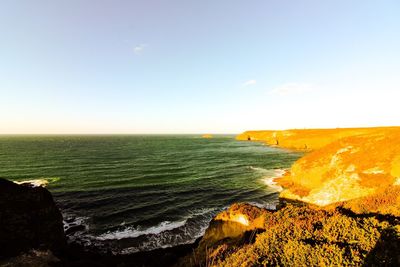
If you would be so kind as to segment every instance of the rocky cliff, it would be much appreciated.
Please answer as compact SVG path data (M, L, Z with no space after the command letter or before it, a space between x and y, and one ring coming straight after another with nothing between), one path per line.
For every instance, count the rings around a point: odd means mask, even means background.
M312 151L294 163L284 177L274 180L285 188L280 197L294 200L298 200L317 205L324 206L339 202L351 200L382 193L386 190L395 191L400 182L400 127L380 127L376 128L332 129L272 131L252 131L241 134L238 139L242 140L249 136L251 140L258 140L281 147L302 149L306 148ZM397 196L392 194L393 199L382 200L387 206L379 208L375 207L375 211L387 209L390 201L394 211L398 209L400 200ZM396 187L392 189L388 187Z
M306 155L293 164L287 176L274 180L286 188L280 196L284 198L294 199L323 206L337 202L346 201L380 193L388 189L388 187L400 185L400 130L383 131L355 136L346 137L333 142ZM400 205L400 199L397 199L393 205Z
M330 129L271 131L249 131L237 136L239 140L261 141L269 145L292 149L309 150L307 154L294 163L284 177L274 180L285 188L280 195L282 203L278 210L270 211L245 204L235 204L229 209L217 215L211 223L199 245L192 255L188 255L179 262L177 266L372 266L400 266L400 127L382 127L376 128Z
M5 257L14 256L20 253L34 248L47 249L58 251L66 246L66 240L64 234L62 216L55 204L49 191L42 187L29 184L23 184L19 185L7 180L0 178L0 259Z

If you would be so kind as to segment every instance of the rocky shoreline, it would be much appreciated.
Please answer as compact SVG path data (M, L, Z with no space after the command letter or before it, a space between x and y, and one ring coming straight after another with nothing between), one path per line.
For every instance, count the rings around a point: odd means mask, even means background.
M36 186L29 183L19 184L0 178L0 248L0 266L126 266L161 266L169 266L175 263L181 257L191 252L197 245L199 240L192 244L183 245L167 248L124 255L116 255L107 250L92 246L85 246L67 239L68 230L64 233L62 216L53 199L50 192L42 186Z
M0 178L0 266L7 266L329 266L400 266L400 142L400 130L397 126L392 128L347 129L341 134L340 129L326 130L312 130L313 140L306 148L314 150L298 160L286 174L275 181L285 189L280 195L281 203L276 210L269 210L242 203L233 204L229 209L218 214L210 223L205 235L192 244L125 255L116 255L109 251L68 241L64 232L62 216L49 191L43 187L26 184L19 185ZM278 132L247 132L237 138L270 142L277 141L284 147L300 147L311 130Z
M1 194L0 202L1 212L1 221L0 236L8 239L1 238L2 245L8 249L1 251L0 266L13 266L233 266L278 265L288 266L305 264L316 266L322 263L328 264L376 266L394 266L400 264L400 217L375 213L357 213L346 207L346 203L327 209L292 200L282 200L277 210L273 211L264 209L247 204L234 204L227 210L217 215L211 222L204 236L192 244L125 255L118 255L93 247L83 246L74 242L67 242L65 234L59 234L62 229L62 218L47 189L26 184L18 185L4 179L0 179L0 192L9 194ZM29 216L43 216L35 219L44 231L32 225L18 223L24 220L33 221ZM18 206L27 208L32 212L26 216L26 209L17 209L9 201L19 199ZM3 220L5 208L14 210L7 221ZM9 231L18 231L25 234L19 235ZM45 228L52 224L55 228ZM32 201L34 197L39 201ZM31 236L35 240L28 240ZM23 248L20 244L27 244Z

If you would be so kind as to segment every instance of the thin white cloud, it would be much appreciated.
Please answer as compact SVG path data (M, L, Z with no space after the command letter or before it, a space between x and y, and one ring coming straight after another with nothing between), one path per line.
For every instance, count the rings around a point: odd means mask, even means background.
M142 54L144 50L147 46L146 44L142 44L135 46L134 49L133 48L135 54L138 55Z
M304 83L286 83L275 88L270 91L273 94L282 95L280 96L295 95L299 95L304 94L310 92L314 90L314 86L312 84Z
M246 86L244 87L254 85L258 82L256 80L252 79L253 80L249 80L243 83L242 82L242 86Z

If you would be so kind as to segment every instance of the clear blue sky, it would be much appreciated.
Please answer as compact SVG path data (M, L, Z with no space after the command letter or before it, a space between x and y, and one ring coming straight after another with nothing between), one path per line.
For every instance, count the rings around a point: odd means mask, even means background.
M2 0L0 6L0 133L235 133L250 129L268 129L389 125L400 125L400 1L265 1L151 1L72 0L58 1Z

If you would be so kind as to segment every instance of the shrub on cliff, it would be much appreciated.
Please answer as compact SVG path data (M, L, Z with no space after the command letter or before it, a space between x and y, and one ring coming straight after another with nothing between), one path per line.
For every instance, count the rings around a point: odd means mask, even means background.
M263 212L265 224L263 232L256 235L255 241L243 242L233 242L228 238L223 239L218 242L200 247L191 256L186 258L183 265L202 266L346 266L350 265L354 266L369 265L393 265L400 264L400 228L397 220L387 220L371 216L360 216L356 215L352 216L344 214L338 209L328 211L316 207L287 205L287 206L275 212Z

